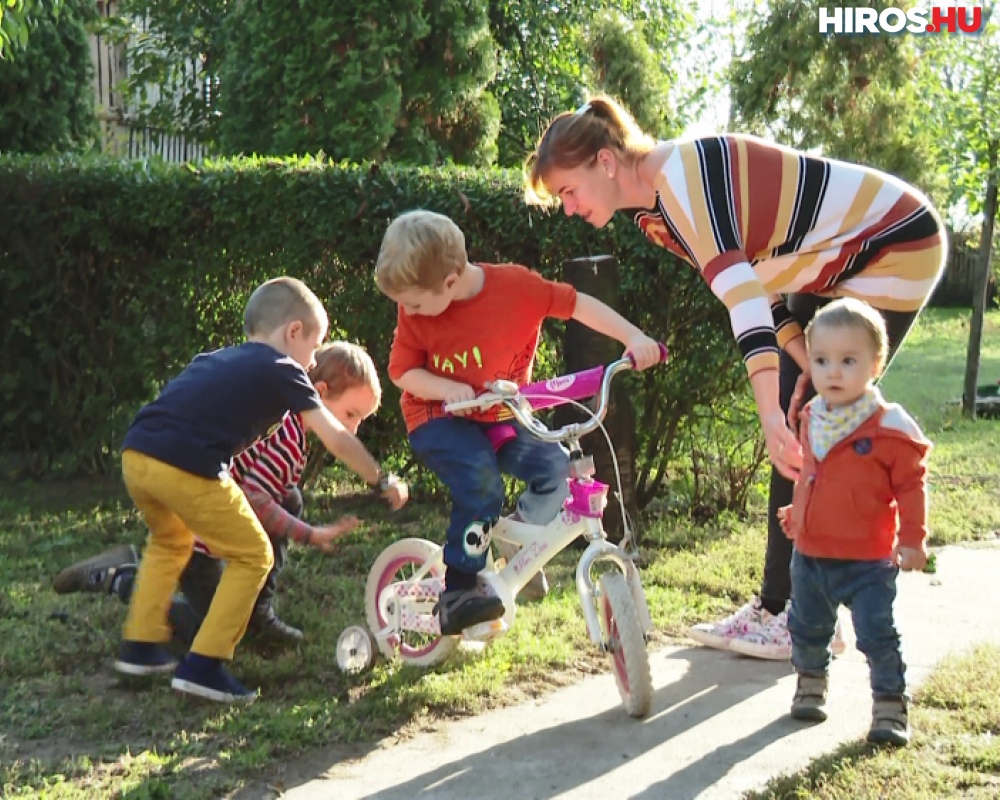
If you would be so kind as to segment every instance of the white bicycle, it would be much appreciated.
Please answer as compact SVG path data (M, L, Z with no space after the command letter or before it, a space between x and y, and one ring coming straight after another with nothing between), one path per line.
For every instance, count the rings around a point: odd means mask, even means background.
M609 486L594 479L593 457L582 455L579 439L600 426L607 412L610 384L615 375L634 367L629 357L608 365L521 388L504 380L488 386L489 392L473 400L449 405L445 410L474 409L483 410L503 404L530 433L546 441L563 443L570 452L569 495L560 514L546 526L531 525L505 516L490 531L491 538L518 548L509 561L488 559L487 567L478 575L479 591L501 598L505 611L502 618L472 626L457 636L443 636L433 609L444 586L443 548L425 539L407 538L390 545L378 556L367 578L365 604L368 629L352 625L341 634L337 646L337 661L342 670L356 672L373 664L377 648L385 657L420 666L436 665L452 655L461 640L486 643L506 632L515 623L517 594L546 564L582 535L589 543L576 567L576 584L590 640L608 654L621 699L631 717L644 717L650 709L652 690L646 643L653 626L637 567L630 525L622 507L625 534L620 546L608 542L602 523ZM569 402L591 412L591 419L551 431L534 417L533 411ZM512 426L497 425L489 430L497 450L514 432ZM599 408L593 412L575 401L600 393ZM591 573L595 565L606 561L615 568L601 574L595 586ZM666 348L661 344L662 359L666 360Z

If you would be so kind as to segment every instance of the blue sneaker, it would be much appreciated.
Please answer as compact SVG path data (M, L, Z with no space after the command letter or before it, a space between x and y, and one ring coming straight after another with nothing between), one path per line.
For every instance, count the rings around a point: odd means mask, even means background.
M257 692L244 687L226 670L221 660L204 656L190 652L185 659L178 665L171 686L176 690L218 702L234 702L251 703L257 698Z
M177 663L166 648L157 643L143 642L131 640L123 640L119 657L113 666L119 672L127 675L140 676L150 675L173 670Z

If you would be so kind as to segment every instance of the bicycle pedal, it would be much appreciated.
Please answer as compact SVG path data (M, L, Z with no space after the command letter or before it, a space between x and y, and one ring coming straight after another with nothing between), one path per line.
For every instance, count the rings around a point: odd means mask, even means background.
M474 641L487 642L508 631L508 624L501 618L477 624L463 630L462 635L463 639Z

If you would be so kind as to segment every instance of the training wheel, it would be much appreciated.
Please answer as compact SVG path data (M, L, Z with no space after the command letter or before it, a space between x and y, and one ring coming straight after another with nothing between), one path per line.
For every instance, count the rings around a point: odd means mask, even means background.
M374 638L366 628L361 626L350 626L344 630L338 639L336 647L336 656L338 665L342 671L349 673L358 673L372 666L375 660L376 648Z

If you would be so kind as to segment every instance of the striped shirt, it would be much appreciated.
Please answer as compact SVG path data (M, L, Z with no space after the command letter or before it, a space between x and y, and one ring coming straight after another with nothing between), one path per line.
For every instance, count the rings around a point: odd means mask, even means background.
M636 212L634 220L650 240L695 266L729 310L732 328L749 373L778 368L778 349L802 333L779 295L802 292L827 297L854 296L881 310L916 311L922 307L941 274L947 254L944 227L927 199L899 179L863 166L807 155L751 136L729 135L667 143L666 159L655 179L657 207Z
M289 412L273 431L233 458L230 475L243 490L266 532L272 536L287 537L300 542L307 541L313 528L286 511L281 504L299 483L308 458L308 443L301 415ZM205 544L196 536L194 549L207 555L213 555Z

